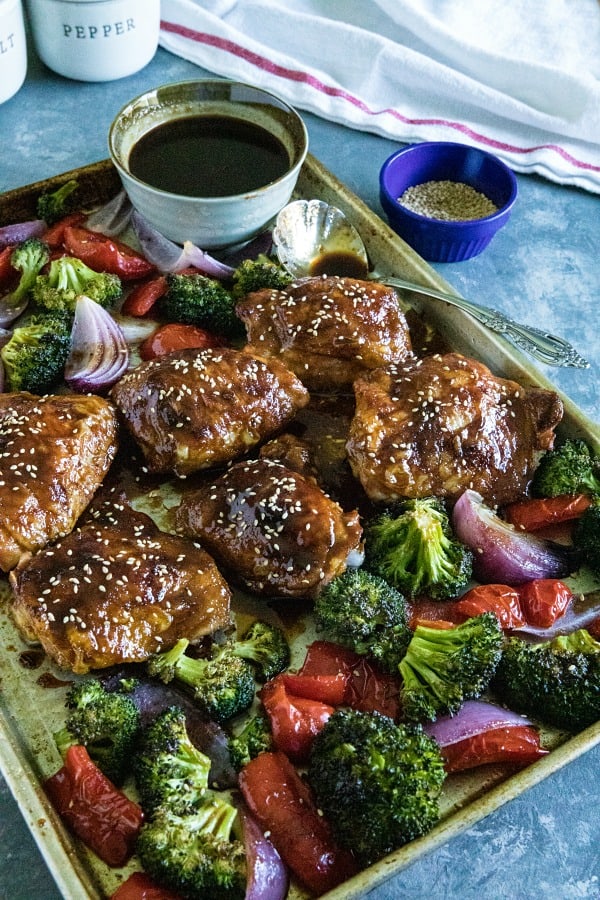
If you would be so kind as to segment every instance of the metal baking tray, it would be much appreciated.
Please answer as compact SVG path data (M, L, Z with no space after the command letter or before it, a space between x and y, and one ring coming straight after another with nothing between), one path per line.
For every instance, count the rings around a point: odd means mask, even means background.
M64 697L69 674L55 670L49 662L22 642L7 609L8 585L4 578L0 587L0 657L0 767L64 900L107 899L129 872L110 870L66 831L45 796L40 784L62 764L51 734L64 723ZM427 835L408 844L326 895L331 900L350 900L362 897L369 891L564 766L600 742L600 721L576 736L547 731L544 736L554 748L547 756L517 774L503 766L489 766L450 778L444 787L441 822ZM448 292L454 290L359 199L310 154L302 170L296 192L300 198L320 198L341 208L360 231L372 262L379 272L401 276ZM556 390L512 344L486 330L460 310L414 293L405 297L444 338L453 349L481 360L498 374L514 379L524 385ZM0 225L34 218L36 199L42 191L52 189L68 178L77 177L82 207L96 205L113 196L122 186L110 161L106 160L0 195ZM559 431L566 436L581 437L600 447L600 431L567 397L560 395L566 411ZM288 900L299 900L307 895L293 887ZM309 629L302 634L303 647L311 637Z

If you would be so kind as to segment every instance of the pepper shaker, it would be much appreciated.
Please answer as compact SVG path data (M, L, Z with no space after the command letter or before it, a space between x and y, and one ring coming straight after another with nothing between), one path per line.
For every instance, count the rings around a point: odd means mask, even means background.
M135 73L151 61L157 49L160 24L160 0L28 0L27 6L34 43L39 56L46 65L60 75L81 81L105 81L117 79Z

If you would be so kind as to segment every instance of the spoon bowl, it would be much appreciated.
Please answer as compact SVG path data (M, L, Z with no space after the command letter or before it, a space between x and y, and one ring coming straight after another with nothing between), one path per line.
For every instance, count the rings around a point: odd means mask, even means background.
M523 350L547 365L564 367L589 368L589 363L565 340L535 327L518 323L497 310L477 304L462 297L395 277L381 276L370 270L367 253L360 235L341 210L323 201L312 199L292 201L279 212L273 231L273 241L280 263L296 278L326 274L374 280L393 287L436 298L463 310L492 331L502 334Z

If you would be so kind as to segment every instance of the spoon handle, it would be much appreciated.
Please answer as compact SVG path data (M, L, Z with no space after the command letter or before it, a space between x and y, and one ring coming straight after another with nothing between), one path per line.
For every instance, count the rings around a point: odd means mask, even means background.
M521 324L511 319L499 311L476 304L459 296L451 295L433 288L419 285L401 279L384 276L378 280L388 285L434 297L463 310L490 329L503 335L511 340L520 348L547 365L580 368L589 368L589 363L566 340L532 326Z

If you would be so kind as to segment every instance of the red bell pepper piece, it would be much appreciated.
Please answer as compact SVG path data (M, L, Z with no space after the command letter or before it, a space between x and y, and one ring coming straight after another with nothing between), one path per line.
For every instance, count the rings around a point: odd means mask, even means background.
M190 348L201 349L223 346L223 340L216 335L202 328L192 325L176 323L170 323L160 327L140 344L140 355L142 360L150 360L172 352Z
M517 528L527 531L536 531L549 526L578 519L591 503L591 498L584 494L570 494L547 498L534 498L516 502L507 506L504 510L505 519Z
M287 757L282 752L263 752L242 769L239 776L239 785L249 810L264 830L284 861L304 887L318 896L332 889L357 873L358 868L351 854L336 845L330 826L318 811L308 785L302 780Z
M85 220L85 214L81 212L74 212L63 217L57 221L45 231L42 239L53 251L63 247L65 235L65 229L70 226L79 225Z
M381 672L365 657L334 643L326 641L314 641L307 649L306 657L299 674L304 676L342 674L346 677L346 689L344 697L344 704L362 711L377 711L396 720L400 717L401 709L399 696L400 686L400 678Z
M455 773L492 763L507 763L523 767L546 755L549 752L540 746L540 735L535 727L524 725L514 725L495 728L443 747L441 751L445 764L445 768L448 773Z
M0 252L0 286L5 287L17 276L17 271L12 267L11 260L12 253L14 249L14 245L6 245Z
M44 782L44 787L55 808L68 827L109 866L118 867L123 866L133 854L137 836L143 820L141 807L116 788L92 761L85 747L76 745L69 748L62 768Z
M284 677L278 676L264 684L259 693L259 697L270 720L274 744L277 749L285 753L294 761L301 761L307 758L315 736L317 735L334 711L334 707L326 703L292 695L286 689Z
M95 271L102 271L117 275L123 280L135 280L147 277L155 272L155 267L144 257L129 246L113 238L108 237L80 226L67 226L64 230L64 246L68 253L80 259Z
M495 613L502 629L513 629L521 627L525 624L526 618L521 607L519 590L503 584L483 584L468 590L454 605L457 612L466 618L476 616L486 612Z
M335 674L324 674L314 675L285 673L281 676L287 692L295 696L325 703L335 707L344 704L347 689L348 675L340 672Z
M127 296L122 306L122 311L125 315L129 315L139 317L146 315L154 306L159 299L166 294L168 287L167 280L164 275L160 275L145 281L141 282L134 287Z
M564 614L573 599L573 595L569 587L559 580L553 579L537 579L518 587L521 605L528 623L533 626L543 628L549 627Z
M124 881L111 896L110 900L181 900L180 895L168 889L157 885L145 872L133 872L125 882Z

